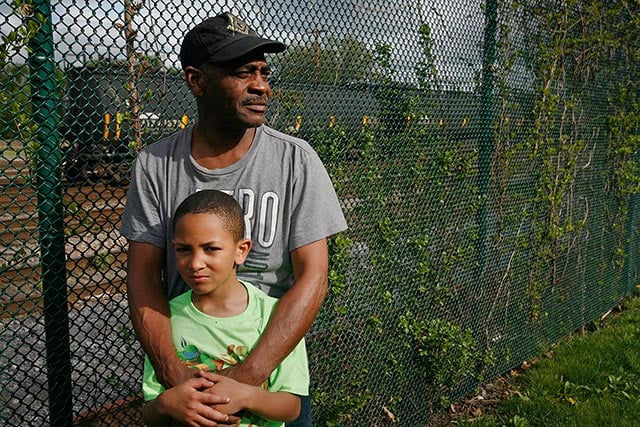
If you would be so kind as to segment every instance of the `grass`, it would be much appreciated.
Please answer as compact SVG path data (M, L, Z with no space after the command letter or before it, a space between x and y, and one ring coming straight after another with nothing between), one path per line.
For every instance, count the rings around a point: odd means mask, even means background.
M509 381L508 397L500 401L490 412L472 420L458 421L453 424L467 427L502 426L546 426L574 426L579 427L598 426L640 426L640 298L636 297L624 301L622 310L614 315L608 316L604 322L593 322L590 326L591 332L574 336L559 344L542 356L529 368L512 377Z

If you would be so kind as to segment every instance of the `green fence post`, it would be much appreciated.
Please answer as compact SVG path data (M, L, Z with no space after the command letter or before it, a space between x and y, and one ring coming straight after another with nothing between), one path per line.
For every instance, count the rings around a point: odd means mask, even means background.
M476 248L477 261L476 288L479 292L474 296L476 300L475 309L476 317L482 312L482 295L485 282L483 278L485 265L486 249L488 198L491 169L491 158L493 150L493 139L494 93L494 65L496 54L497 8L498 4L497 0L487 0L486 4L483 49L482 80L480 91L480 105L481 131L479 144L478 177L477 183L480 200L480 205L477 212L478 238ZM481 320L477 319L479 326Z
M628 207L628 214L625 233L626 234L625 255L626 256L624 268L625 296L633 295L635 291L635 287L639 285L638 268L638 261L640 243L638 239L637 225L639 222L640 215L638 211L638 205L640 197L640 193L635 192L630 197ZM637 150L635 156L636 164L640 165L640 150ZM636 129L636 135L640 134L640 129Z
M60 104L56 91L58 85L55 73L50 1L38 0L34 2L33 16L38 23L42 19L37 33L29 42L29 60L32 112L33 123L37 125L36 141L38 145L36 156L36 188L38 203L39 229L42 287L44 304L49 408L49 418L51 426L72 426L72 399L68 313L66 279L64 225L61 184L61 161L58 108Z

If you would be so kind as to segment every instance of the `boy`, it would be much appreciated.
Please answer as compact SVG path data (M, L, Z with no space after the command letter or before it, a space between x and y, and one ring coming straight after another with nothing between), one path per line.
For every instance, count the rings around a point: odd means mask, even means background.
M176 264L179 274L191 289L170 301L173 341L179 357L186 365L202 371L216 372L240 364L257 343L268 322L278 300L268 296L250 284L238 280L236 276L237 267L244 262L253 243L244 237L244 222L242 209L231 196L216 190L202 190L186 198L176 210L173 221ZM218 393L229 398L228 403L215 406L215 410L241 416L240 425L282 426L283 422L296 419L300 411L300 395L307 396L309 378L304 340L301 340L261 387L243 384L225 376L206 373L165 390L158 381L150 361L146 356L143 384L145 422L150 425L166 425L173 419L184 423L205 424L209 407L196 402L192 405L187 404L190 392L211 387L215 382Z

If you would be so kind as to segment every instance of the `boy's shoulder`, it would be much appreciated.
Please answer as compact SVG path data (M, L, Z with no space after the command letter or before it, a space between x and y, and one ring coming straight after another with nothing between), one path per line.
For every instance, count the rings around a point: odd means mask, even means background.
M274 305L277 303L278 299L274 297L270 296L265 292L261 290L258 286L252 283L242 279L238 279L240 283L244 285L249 295L249 300L255 300L263 304L270 305Z
M169 300L169 304L172 308L175 307L180 307L184 306L189 303L190 303L191 299L191 295L192 291L190 289L185 292L179 295L174 297Z

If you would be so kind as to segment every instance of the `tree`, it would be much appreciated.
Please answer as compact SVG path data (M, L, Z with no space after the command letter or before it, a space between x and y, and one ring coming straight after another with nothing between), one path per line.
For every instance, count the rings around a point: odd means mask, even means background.
M373 55L364 44L350 35L343 38L329 38L326 42L321 44L317 39L320 33L316 33L316 40L312 43L293 46L284 54L274 61L274 67L277 71L278 81L282 83L312 83L336 85L367 80L372 71L374 61Z
M29 73L27 65L23 64L6 64L0 71L0 124L2 124L0 132L0 137L9 140L18 139L21 129L20 124L25 121L30 114L31 109L30 100L30 90L28 81Z

